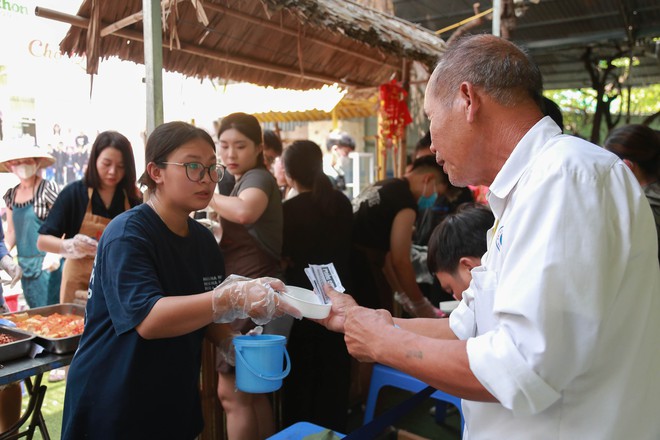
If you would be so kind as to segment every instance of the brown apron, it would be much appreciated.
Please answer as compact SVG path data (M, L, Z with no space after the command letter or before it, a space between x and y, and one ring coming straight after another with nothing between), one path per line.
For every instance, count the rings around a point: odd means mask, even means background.
M66 259L62 273L62 279L60 291L60 303L70 303L74 302L76 291L87 291L93 266L94 258L92 255L78 259ZM92 200L93 188L88 188L88 194L89 200L81 226L78 232L80 234L86 235L99 241L103 232L111 219L101 216L92 213ZM126 194L124 194L125 202L124 209L127 210L131 208Z
M255 278L267 276L276 277L280 276L281 270L279 259L268 253L248 231L246 227L240 224L231 222L221 218L221 224L223 232L220 245L225 261L225 271L226 275L235 274L251 278Z

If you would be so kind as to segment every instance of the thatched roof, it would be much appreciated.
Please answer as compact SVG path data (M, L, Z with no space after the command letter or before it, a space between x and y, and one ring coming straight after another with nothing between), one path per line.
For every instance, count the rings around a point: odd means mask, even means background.
M384 83L401 71L403 59L416 60L432 68L444 51L444 42L432 32L393 16L344 0L166 0L162 3L172 2L173 7L163 7L167 29L163 37L163 65L166 70L179 72L192 77L229 79L276 87L299 89L317 88L324 84L336 83L350 88L371 87ZM94 52L102 59L114 56L139 63L144 61L142 37L143 29L142 16L126 19L142 10L142 0L97 1L98 11L91 11L92 0L84 0L77 15L85 19L77 19L60 45L63 52L72 55L92 55L89 66L94 67ZM88 36L88 19L97 14L101 22L91 21L91 29L98 28L98 37ZM109 26L122 20L129 25ZM203 10L196 9L194 3L202 6Z

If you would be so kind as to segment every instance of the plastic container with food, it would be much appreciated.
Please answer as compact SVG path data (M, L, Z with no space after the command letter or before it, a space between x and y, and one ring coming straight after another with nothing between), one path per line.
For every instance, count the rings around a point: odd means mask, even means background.
M72 352L77 349L83 329L85 307L77 304L66 303L35 308L15 313L7 313L0 316L17 324L17 329L35 336L34 342L43 347L46 351L59 354Z
M0 363L28 356L32 346L31 347L32 342L35 338L35 336L17 329L0 326Z

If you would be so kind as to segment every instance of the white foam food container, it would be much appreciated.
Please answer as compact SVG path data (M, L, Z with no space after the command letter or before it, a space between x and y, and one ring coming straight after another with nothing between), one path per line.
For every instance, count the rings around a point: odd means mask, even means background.
M325 318L329 315L332 305L331 303L323 304L318 296L311 290L295 286L288 286L287 284L285 291L280 292L284 301L297 309L302 313L303 317L315 319L321 319Z

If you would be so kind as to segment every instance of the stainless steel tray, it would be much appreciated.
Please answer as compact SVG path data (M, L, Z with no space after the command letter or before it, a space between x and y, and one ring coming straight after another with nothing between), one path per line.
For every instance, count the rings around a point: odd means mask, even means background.
M42 346L47 351L59 354L69 353L76 350L80 341L81 335L59 338L48 338L28 332L25 333L33 334L35 338L34 342ZM19 312L17 313L26 313L29 315L37 315L48 316L55 313L66 314L72 314L84 317L85 311L85 307L80 305L68 303L35 308ZM1 316L8 316L16 313L7 313Z
M6 344L0 344L0 363L27 356L30 351L32 342L35 338L34 335L20 330L2 326L0 326L0 335L4 334L11 336L17 340Z

